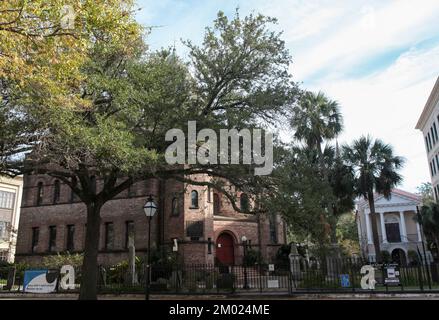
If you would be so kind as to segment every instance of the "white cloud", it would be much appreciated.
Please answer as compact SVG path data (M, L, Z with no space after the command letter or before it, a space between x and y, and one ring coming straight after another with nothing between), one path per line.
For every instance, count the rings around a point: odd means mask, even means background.
M412 49L402 55L390 66L386 69L366 77L355 79L323 79L310 89L315 90L323 89L331 98L336 100L340 103L345 122L345 130L340 140L346 142L350 142L361 135L369 133L376 138L380 138L394 146L396 154L404 156L407 160L403 173L405 177L403 188L412 191L416 191L416 186L423 182L429 181L428 164L422 134L414 128L439 72L439 45L429 50L418 50Z
M326 38L303 51L299 51L295 59L297 63L293 67L293 72L299 79L304 79L329 67L336 68L341 72L370 57L389 50L406 46L418 41L437 35L435 28L431 28L432 23L437 25L437 13L439 9L439 0L425 0L420 2L402 0L391 2L381 7L370 5L363 6L357 11L353 13L349 10L345 10L345 14L341 20L343 22L338 29L328 33Z
M168 0L162 1L144 0L139 3L146 9L139 16L140 21L146 25L165 25L154 31L149 40L153 49L176 42L180 55L185 51L179 43L180 38L188 38L200 43L205 26L211 25L217 11L222 10L230 14L238 5L242 16L253 12L275 17L279 20L278 30L284 30L283 37L292 54L294 63L291 70L296 81L303 81L306 89L323 91L340 103L345 120L345 131L340 140L346 142L368 133L393 145L397 154L405 157L407 162L403 173L405 177L403 188L413 192L420 183L429 180L428 165L422 135L414 128L427 98L439 73L439 46L421 50L419 43L439 36L439 0L396 0L392 1L366 0L273 0L269 2L262 0L244 1L234 0L186 1ZM405 51L396 60L378 64L374 63L379 56L386 55L386 60L392 57L387 54ZM361 76L351 77L358 65L367 65L369 70L363 68Z

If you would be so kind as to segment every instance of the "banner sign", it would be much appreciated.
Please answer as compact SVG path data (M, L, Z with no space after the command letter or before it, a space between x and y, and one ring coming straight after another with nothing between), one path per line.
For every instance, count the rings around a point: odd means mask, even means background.
M387 285L399 286L400 285L400 281L399 276L400 276L399 265L395 264L390 264L386 266L385 283Z
M35 293L50 293L56 290L59 274L59 270L53 270L42 269L38 270L26 270L24 274L24 292Z

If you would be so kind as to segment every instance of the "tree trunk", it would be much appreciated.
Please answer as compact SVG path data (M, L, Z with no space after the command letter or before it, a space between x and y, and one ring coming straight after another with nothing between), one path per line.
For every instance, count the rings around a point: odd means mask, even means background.
M377 226L376 211L375 213L374 197L373 192L369 192L368 195L369 206L370 210L371 222L372 231L374 247L375 251L376 258L376 262L381 263L382 261L380 245Z
M319 143L317 143L318 160L320 169L323 176L324 181L327 182L328 182L328 176L324 161L323 157L323 153L321 144Z
M82 267L82 271L80 291L79 300L96 300L97 298L98 263L98 254L100 234L100 223L101 221L100 212L102 205L93 201L92 203L87 204L87 219L86 234L84 256Z

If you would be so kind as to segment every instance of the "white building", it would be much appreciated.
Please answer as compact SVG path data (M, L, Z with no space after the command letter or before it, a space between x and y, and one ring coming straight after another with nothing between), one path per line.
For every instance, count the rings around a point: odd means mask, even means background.
M398 189L392 189L391 197L388 201L384 196L376 194L375 199L376 224L380 241L380 247L381 251L387 251L395 262L407 263L410 262L409 251L420 252L423 254L422 242L425 238L421 232L421 228L415 219L416 211L416 207L420 205L421 201L420 196ZM372 218L370 214L369 203L364 200L360 200L357 205L357 223L360 245L363 255L371 261L375 261L375 251L373 243L372 226ZM430 252L426 252L427 260L432 259Z
M428 99L416 126L416 128L422 131L424 138L426 149L432 184L434 191L435 199L439 201L439 76Z
M16 238L19 220L23 186L23 181L22 177L10 178L0 176L0 260L3 261L13 262L14 260L16 244Z

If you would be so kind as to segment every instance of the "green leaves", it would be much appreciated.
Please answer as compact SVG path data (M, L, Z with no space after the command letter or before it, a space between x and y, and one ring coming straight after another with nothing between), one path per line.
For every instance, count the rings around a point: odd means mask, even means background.
M271 32L266 28L277 20L259 15L250 15L242 19L237 12L231 21L220 11L213 28L207 28L203 43L201 47L195 45L188 41L184 42L190 49L191 64L196 81L195 88L197 96L197 111L199 115L217 117L227 126L231 127L250 123L256 119L274 122L274 114L281 113L288 113L288 108L294 101L297 94L297 87L292 81L288 71L291 59L279 33Z
M311 92L305 92L301 97L299 103L294 107L293 112L294 115L291 119L291 126L295 131L294 137L300 141L304 141L309 147L320 147L320 146L324 140L330 140L335 138L342 132L343 126L343 118L340 112L337 102L332 101L321 92L316 94Z
M67 1L51 0L8 0L0 2L0 78L14 84L14 89L19 92L20 102L28 105L46 107L61 105L68 107L87 105L78 89L84 79L81 69L89 59L89 48L96 48L99 43L105 42L109 46L123 48L128 53L132 52L136 46L124 46L133 38L138 38L142 31L131 13L133 2L116 0L102 1L87 1L71 0ZM62 20L68 16L72 19L71 26L65 26Z
M417 187L417 192L422 198L422 203L426 205L430 203L436 201L434 200L433 189L432 185L430 182L426 182Z
M421 207L420 214L421 221L417 221L423 226L423 231L430 242L435 244L437 249L439 244L439 205L436 203L429 203L428 205L424 205Z
M404 158L394 155L392 147L378 139L374 140L369 136L363 136L353 142L351 146L343 145L343 156L348 164L352 167L356 174L355 187L356 193L367 198L369 193L374 191L387 197L389 197L392 189L400 183L403 178L398 172L402 167L404 163Z

